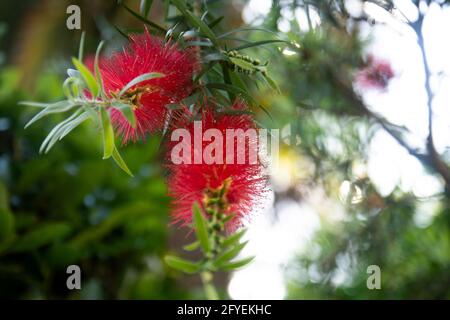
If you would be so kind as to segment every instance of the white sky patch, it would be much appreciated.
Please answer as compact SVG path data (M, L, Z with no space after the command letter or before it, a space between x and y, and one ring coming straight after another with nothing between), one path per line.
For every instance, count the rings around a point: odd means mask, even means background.
M284 299L286 292L283 276L284 266L294 257L293 253L301 252L309 245L316 230L320 229L320 221L316 212L308 204L300 204L292 200L280 201L276 206L277 214L275 215L271 208L265 214L255 218L249 226L245 237L250 241L240 255L240 258L255 256L254 261L246 267L234 273L229 283L229 294L232 299Z
M266 15L270 12L270 9L272 4L272 0L250 0L244 8L242 12L242 17L244 21L248 24L250 23L255 24L261 23Z
M389 61L395 70L396 76L390 83L387 92L367 91L363 94L364 99L371 109L382 115L395 124L406 127L410 132L406 137L408 142L415 147L424 149L428 133L428 118L427 97L424 85L425 77L420 50L415 36L411 36L411 31L400 33L394 31L392 24L369 27L373 39L372 44L367 48L367 52ZM432 74L432 83L435 96L433 103L434 138L438 152L443 152L450 147L450 83L448 75L450 74L450 45L448 41L444 41L450 28L450 10L441 10L439 6L435 5L430 7L424 22L424 37L426 51ZM411 156L388 135L381 132L374 137L369 155L369 175L383 195L388 195L394 188L398 182L403 191L414 191L418 196L431 195L442 191L442 183L435 177L429 175L418 161ZM377 18L384 13L376 11ZM402 13L406 6L402 5Z

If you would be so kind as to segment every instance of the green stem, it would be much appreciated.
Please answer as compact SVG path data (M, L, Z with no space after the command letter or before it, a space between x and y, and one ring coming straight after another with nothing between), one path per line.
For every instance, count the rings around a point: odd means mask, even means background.
M208 300L219 300L219 297L216 289L213 282L213 275L211 272L205 271L200 274L205 292L205 294Z

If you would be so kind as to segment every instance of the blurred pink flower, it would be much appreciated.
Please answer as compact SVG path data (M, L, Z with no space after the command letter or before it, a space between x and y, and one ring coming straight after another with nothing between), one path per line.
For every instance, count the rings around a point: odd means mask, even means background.
M355 78L356 82L361 88L368 89L373 89L384 90L388 87L389 82L395 75L390 63L388 61L380 59L373 57L373 55L369 55L366 66L357 73Z

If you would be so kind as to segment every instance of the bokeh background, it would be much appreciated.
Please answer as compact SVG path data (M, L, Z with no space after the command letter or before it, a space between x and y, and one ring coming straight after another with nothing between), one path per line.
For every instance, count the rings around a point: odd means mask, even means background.
M450 8L445 1L273 0L206 1L212 13L225 16L219 27L222 32L244 26L262 26L295 43L295 47L275 44L249 49L245 52L269 63L269 72L281 88L281 95L266 88L254 88L255 95L273 117L255 109L260 126L281 129L283 138L278 165L270 171L272 191L248 224L248 245L242 254L257 256L252 264L232 274L220 274L216 283L221 293L235 299L385 299L450 298L450 223L449 190L442 175L422 154L427 154L428 112L431 104L435 149L447 169L450 158L450 42L448 36L450 25ZM37 110L17 105L20 100L55 101L63 97L61 86L72 56L76 55L81 31L66 29L66 7L71 4L80 5L83 29L87 32L86 51L94 52L99 40L106 40L106 52L122 47L124 39L116 29L128 32L143 30L143 24L115 1L3 0L0 4L0 297L40 299L150 299L203 298L199 279L169 269L161 259L168 253L179 253L190 237L189 231L170 224L170 208L160 156L160 137L150 137L147 141L123 147L123 154L136 177L130 178L109 161L100 160L101 142L95 128L85 123L45 155L38 155L39 145L61 116L51 116L24 131L24 125ZM354 75L364 67L369 55L388 62L395 75L382 89L355 84ZM82 290L69 291L66 287L66 266L78 264L82 271ZM366 285L368 265L378 265L381 270L381 290L369 290ZM425 69L416 31L407 24L424 18L421 30L429 69ZM233 41L240 42L264 40L265 33L242 30ZM148 18L163 24L164 1L155 0ZM139 12L139 0L123 1L131 8ZM427 75L430 80L430 88L425 87Z

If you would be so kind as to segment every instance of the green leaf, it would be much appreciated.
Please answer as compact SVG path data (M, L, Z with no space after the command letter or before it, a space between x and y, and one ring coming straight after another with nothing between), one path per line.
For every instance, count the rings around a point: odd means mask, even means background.
M247 92L249 91L247 84L243 81L241 77L244 76L240 73L232 72L228 74L230 74L231 83L236 86Z
M228 85L232 85L230 74L230 71L227 65L225 64L221 64L223 79L227 86ZM233 92L229 91L227 91L229 99L232 103L235 101L235 95Z
M81 80L81 75L79 71L75 69L69 68L67 70L67 75L70 77L76 78L80 78Z
M189 21L192 25L198 28L214 45L218 46L217 37L207 24L198 17L194 15L191 11L188 10L186 5L183 0L172 0L172 2L181 12Z
M214 63L212 63L205 65L201 70L201 71L195 75L193 82L196 83L212 68Z
M72 61L74 65L80 73L93 97L97 97L99 92L99 86L94 76L88 68L81 62L77 59L72 57Z
M125 39L129 40L129 38L127 34L118 27L119 26L114 25L114 27L118 33L124 37Z
M238 243L244 234L245 234L246 230L242 230L240 231L235 233L228 237L222 242L222 245L225 249L225 247L232 246Z
M228 92L236 95L240 95L244 98L249 102L255 105L259 105L258 104L254 98L244 90L240 88L230 84L220 83L210 83L206 84L206 87L212 89L216 89Z
M257 102L253 97L244 90L240 88L233 85L221 83L208 83L205 87L212 89L216 89L225 91L240 95L244 98L250 103L259 107L269 118L273 120L273 118L269 111L262 105Z
M279 87L275 81L269 76L266 74L262 74L263 78L265 79L267 83L271 88L279 93L281 93L281 91Z
M178 22L176 23L172 26L172 27L168 29L165 35L164 40L165 42L169 41L172 36L174 35L175 31L179 24ZM181 38L181 35L180 36Z
M119 152L115 146L112 156L118 166L129 175L132 177L134 176L130 170L121 156Z
M67 100L63 100L65 101L55 102L57 103L47 104L47 105L44 109L35 115L32 119L28 121L24 128L26 129L27 128L32 124L46 116L50 114L56 113L60 113L65 112L71 109L77 105ZM19 102L20 105L33 106L33 102Z
M76 118L69 123L68 123L63 127L61 129L61 133L58 139L59 140L61 140L68 134L77 127L83 122L89 119L91 116L89 112L85 111Z
M233 262L226 264L222 265L221 269L224 271L233 271L246 265L253 261L254 257L250 257L248 258L247 258Z
M200 247L200 242L196 241L192 243L184 246L183 249L187 251L193 251Z
M212 29L220 23L224 18L224 16L221 16L217 18L213 20L213 21L208 24L209 28Z
M215 61L229 61L229 57L226 55L220 52L217 52L206 55L203 59L203 62L206 63L212 62Z
M167 31L166 29L155 23L150 21L144 17L138 14L132 10L124 4L122 4L125 9L131 14L139 20L148 25L161 32L165 34Z
M140 12L143 17L147 17L152 5L153 1L154 0L141 0L140 5Z
M63 86L63 91L65 96L70 100L72 100L79 96L79 94L82 90L81 85L81 78L73 77L75 76L70 76L64 81ZM79 73L78 70L77 73Z
M135 85L141 82L157 78L160 78L165 76L164 74L156 72L152 72L150 73L146 73L139 76L133 79L125 85L119 93L118 97L120 98L125 92Z
M33 250L43 246L57 241L62 239L66 237L70 234L71 230L71 226L65 223L47 223L49 224L42 225L26 234L17 241L13 247L12 250L16 252Z
M199 207L197 203L195 203L193 207L193 220L196 233L199 242L201 246L204 253L208 253L211 251L211 247L209 239L208 231L207 226L207 222L205 218L201 212Z
M260 46L265 44L276 43L284 42L285 43L289 43L289 41L283 40L273 39L275 40L266 40L254 42L242 45L232 49L230 49L230 51L233 50L240 51L238 50L248 49L248 48Z
M81 35L79 47L78 58L79 61L82 61L83 59L83 55L85 39L85 32L83 31Z
M94 65L95 76L96 80L99 85L100 94L103 95L104 93L103 82L102 77L99 66L99 59L100 53L102 49L104 42L105 41L101 41L98 46L96 52L95 56Z
M165 261L167 265L175 269L182 271L186 273L196 273L199 269L200 268L199 264L180 258L180 257L168 255L164 257L164 261Z
M120 111L124 116L133 128L136 128L136 120L134 112L132 106L128 104L119 101L115 101L111 103L111 105L112 107Z
M258 27L240 27L242 28L237 28L224 33L218 36L219 39L223 38L236 33L246 31L260 31L268 33L275 35L277 35L277 33L269 29Z
M111 123L110 117L107 111L103 108L100 109L102 124L103 136L103 140L104 150L103 159L107 159L111 157L114 151L115 147L114 136L114 132L113 127Z
M199 28L199 29L214 45L218 46L218 44L216 36L206 23L196 16L191 12L187 10L186 9L185 14L188 18L188 19L194 26Z
M209 41L187 41L186 44L187 47L192 46L208 47L212 47L213 45L213 43Z
M67 100L62 100L64 101L61 101L53 103L45 103L30 101L22 101L18 102L18 105L27 106L42 108L46 108L54 104L58 104L62 102L67 102Z
M228 214L220 221L225 224L230 221L237 216L235 215L237 214L231 213L229 214ZM224 112L231 111L231 113L229 114L233 114L233 112L232 111L238 111L238 112L234 114L243 114L254 115L254 113L250 111L241 110L228 110Z
M82 111L79 108L78 110L73 113L73 114L63 121L61 122L53 128L44 140L41 145L39 151L40 153L44 152L47 153L58 140L61 133L61 129L64 128L65 125L69 123L77 117L79 116Z
M219 268L226 264L232 259L236 257L242 250L246 245L249 241L246 241L235 246L221 255L215 260L214 265Z

